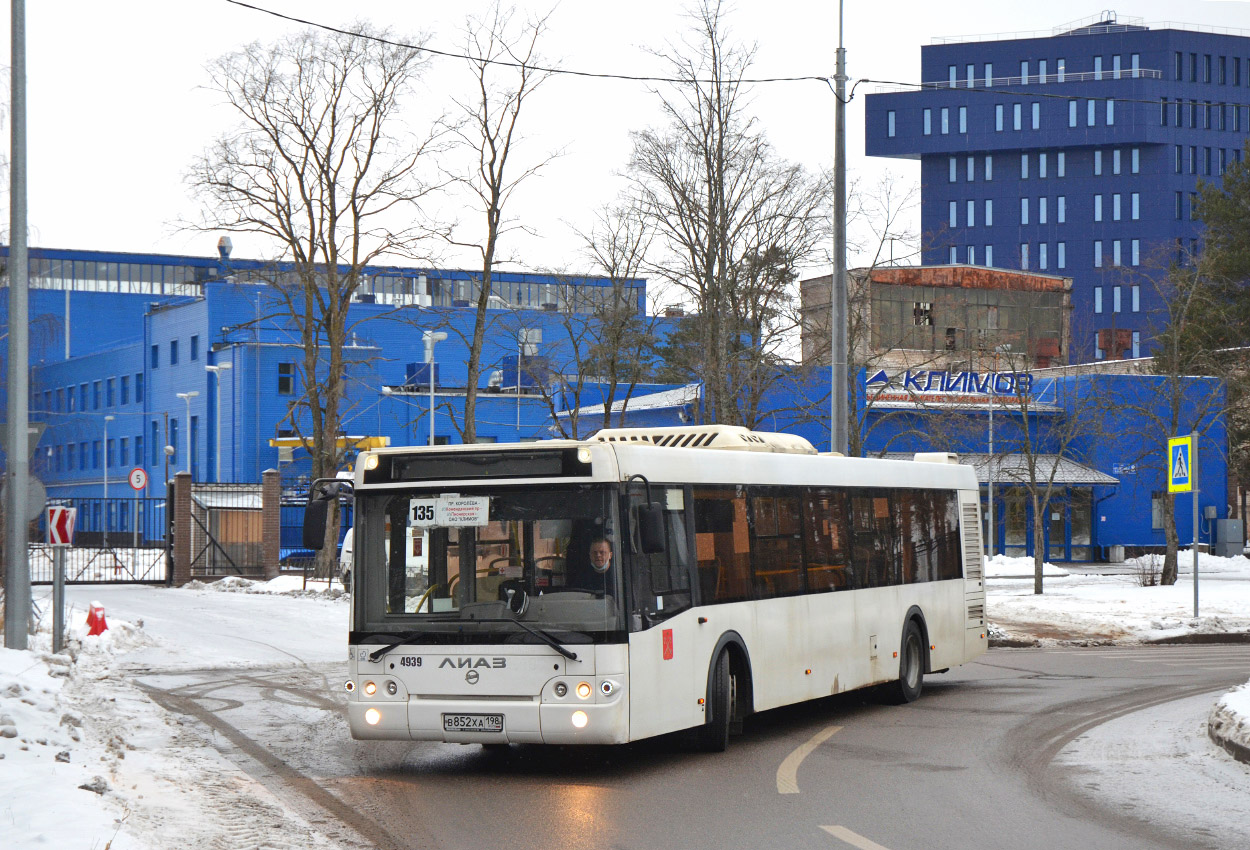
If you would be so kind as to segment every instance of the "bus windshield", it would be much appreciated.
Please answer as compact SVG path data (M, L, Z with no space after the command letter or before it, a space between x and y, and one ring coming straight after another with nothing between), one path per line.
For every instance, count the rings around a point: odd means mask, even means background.
M436 634L447 631L524 636L528 632L507 621L517 621L540 628L581 633L617 632L623 628L620 538L616 531L616 489L601 485L530 487L521 488L475 489L452 493L417 490L358 496L355 541L357 594L366 629L420 629Z

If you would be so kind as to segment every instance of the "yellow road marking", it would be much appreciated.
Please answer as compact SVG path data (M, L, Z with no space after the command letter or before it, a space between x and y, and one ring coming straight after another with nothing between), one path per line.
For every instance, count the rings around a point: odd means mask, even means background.
M822 825L820 828L842 841L861 850L889 850L883 846L841 826L828 826Z
M837 726L830 726L815 735L788 755L783 761L776 772L776 785L778 794L796 794L800 792L797 783L797 772L800 765L807 756L821 744L843 727Z

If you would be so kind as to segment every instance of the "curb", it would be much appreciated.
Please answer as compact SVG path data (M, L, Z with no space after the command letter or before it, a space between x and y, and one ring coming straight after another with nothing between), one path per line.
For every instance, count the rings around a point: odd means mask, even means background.
M1144 645L1191 644L1245 644L1250 643L1250 633L1228 632L1230 633L1195 633L1144 641Z
M1213 729L1209 721L1207 728L1209 738L1217 745L1230 754L1236 761L1248 764L1250 764L1250 748L1238 742L1220 735Z

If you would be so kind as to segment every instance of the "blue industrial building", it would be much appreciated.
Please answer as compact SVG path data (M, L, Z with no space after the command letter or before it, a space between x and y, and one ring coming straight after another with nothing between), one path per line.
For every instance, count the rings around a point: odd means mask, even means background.
M866 107L866 150L868 155L920 159L925 263L962 263L1059 273L1073 278L1073 352L1062 352L1069 362L1134 357L1148 353L1152 334L1160 328L1161 295L1157 283L1170 262L1186 263L1198 247L1199 229L1192 216L1198 181L1218 182L1227 164L1243 159L1250 122L1250 37L1171 26L1155 29L1108 14L1041 38L1035 35L977 40L938 40L921 48L922 85L917 90L869 94Z
M228 256L202 257L32 249L30 255L31 380L30 419L45 426L30 467L52 498L111 497L110 528L128 528L126 497L164 497L164 483L172 473L189 470L195 482L260 482L263 470L276 467L294 489L310 470L289 415L302 390L303 350L298 334L269 281L282 267ZM479 275L467 271L371 267L349 310L342 439L349 445L420 444L435 442L460 442L453 418L463 416L467 364ZM502 272L494 275L477 416L478 441L515 441L552 437L550 410L603 401L601 384L590 378L571 388L555 379L585 354L587 327L598 310L618 298L639 316L645 315L645 280L612 283L604 278ZM447 334L434 348L433 368L425 363L424 332ZM128 475L137 468L147 483L137 493L128 486ZM80 516L80 529L90 531L100 520Z

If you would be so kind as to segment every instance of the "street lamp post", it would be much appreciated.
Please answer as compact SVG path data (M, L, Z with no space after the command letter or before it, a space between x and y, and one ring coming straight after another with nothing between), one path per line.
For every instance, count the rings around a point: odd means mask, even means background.
M104 423L103 432L103 451L104 455L103 476L103 548L108 549L109 511L108 491L109 459L108 424L116 418L112 415L103 416Z
M435 442L435 383L434 370L435 366L434 353L434 348L437 343L446 340L447 332L433 332L428 330L423 332L423 340L425 347L425 361L427 365L427 375L429 382L429 430L428 445L433 446Z
M192 450L191 441L191 427L190 423L191 417L190 407L192 398L198 397L199 392L194 390L183 393L176 393L177 397L185 401L186 405L186 419L184 425L184 430L186 434L187 455L186 464L186 470L189 474L191 470L191 454Z
M206 371L212 373L216 379L215 414L215 474L214 479L216 483L221 483L221 390L222 372L232 368L232 362L225 362L217 364L205 366Z

